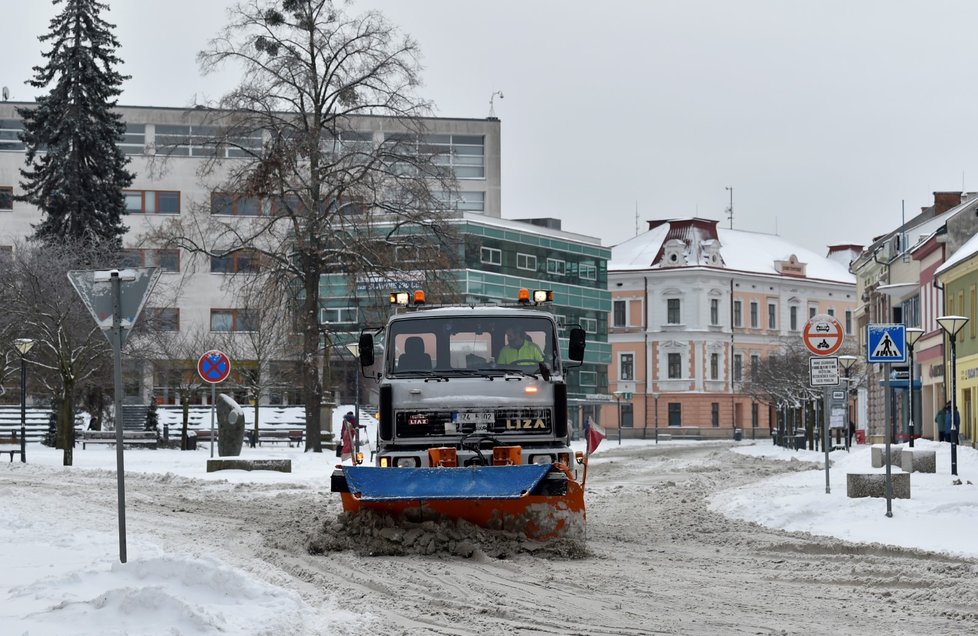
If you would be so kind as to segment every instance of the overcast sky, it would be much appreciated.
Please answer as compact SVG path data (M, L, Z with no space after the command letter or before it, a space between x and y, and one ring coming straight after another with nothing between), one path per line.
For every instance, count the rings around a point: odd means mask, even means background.
M549 216L561 218L565 230L598 237L609 246L630 238L648 219L695 215L718 220L728 228L729 187L733 188L734 228L774 233L822 254L828 244L866 243L900 224L902 201L908 218L933 201L932 191L978 189L978 36L978 3L967 0L665 0L582 2L578 0L358 0L353 10L378 9L419 41L424 55L424 96L435 101L440 116L485 118L493 91L504 91L494 108L502 123L503 217ZM232 75L201 78L194 57L223 23L228 0L113 0L106 18L116 25L128 80L120 104L182 106L217 97L236 80ZM16 100L33 100L36 90L24 84L41 58L38 39L56 10L46 0L1 0L6 28L0 43L0 81Z

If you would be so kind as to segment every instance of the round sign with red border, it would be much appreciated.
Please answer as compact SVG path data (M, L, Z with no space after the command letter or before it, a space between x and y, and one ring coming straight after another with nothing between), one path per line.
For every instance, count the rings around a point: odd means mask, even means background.
M227 379L230 374L231 368L231 362L227 355L220 351L214 350L207 352L200 357L197 365L197 369L200 376L204 381L213 384L220 383Z
M834 354L841 348L844 341L844 334L841 324L832 316L822 314L814 316L807 323L803 331L803 338L806 348L812 353L819 356L828 356Z

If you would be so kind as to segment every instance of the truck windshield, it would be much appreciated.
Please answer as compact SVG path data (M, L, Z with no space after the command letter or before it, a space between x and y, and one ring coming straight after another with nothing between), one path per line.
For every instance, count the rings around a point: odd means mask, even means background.
M392 322L387 339L387 366L390 373L485 371L494 369L537 370L542 361L550 370L557 370L558 348L553 322L547 318L515 316L466 317L423 317Z

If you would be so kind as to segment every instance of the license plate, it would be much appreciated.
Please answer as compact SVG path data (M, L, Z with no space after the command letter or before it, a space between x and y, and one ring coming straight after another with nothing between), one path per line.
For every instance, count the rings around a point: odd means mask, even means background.
M407 423L412 426L417 425L428 425L428 416L421 414L415 414L413 415L409 415L407 419Z
M491 411L485 411L481 412L454 412L452 419L454 423L461 424L479 424L488 425L495 422L495 414Z

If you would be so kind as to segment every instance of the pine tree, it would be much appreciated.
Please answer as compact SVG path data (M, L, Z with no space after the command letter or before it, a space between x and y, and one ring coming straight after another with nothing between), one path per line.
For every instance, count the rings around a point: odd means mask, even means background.
M39 38L41 42L51 42L51 49L45 53L46 65L34 67L34 77L28 84L40 90L52 86L49 94L38 97L36 108L17 109L23 119L27 169L21 169L23 194L17 199L36 205L46 215L35 229L34 237L49 245L66 241L121 247L121 238L127 229L122 222L125 207L122 189L132 184L133 175L126 170L128 159L116 144L125 134L125 125L120 114L113 112L122 82L129 78L113 70L122 61L113 54L119 44L112 32L113 26L98 16L108 5L92 0L53 0L55 5L64 3L63 11L50 22L50 32Z

